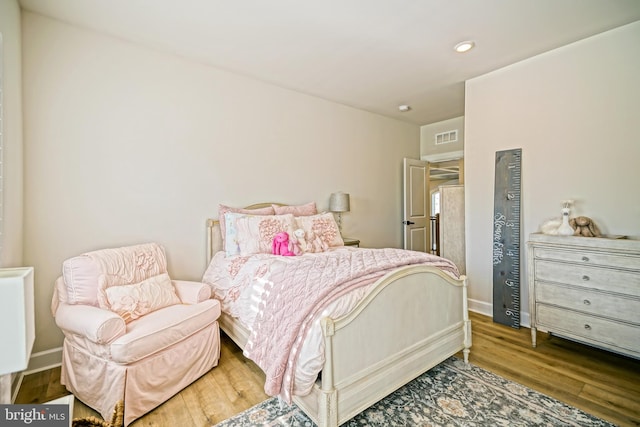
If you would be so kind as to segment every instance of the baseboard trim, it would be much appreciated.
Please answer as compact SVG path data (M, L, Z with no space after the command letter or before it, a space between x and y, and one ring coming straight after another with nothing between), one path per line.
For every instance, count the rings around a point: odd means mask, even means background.
M11 383L11 403L15 402L24 378L27 374L28 375L55 368L61 366L62 356L62 347L60 347L40 352L32 353L26 370L16 374Z
M493 313L492 304L482 301L470 299L468 301L469 310L486 316L491 317Z
M62 356L62 347L52 349L32 354L27 369L23 373L23 375L27 375L39 372L61 366Z
M469 310L493 318L493 308L492 304L482 301L470 299L468 301L469 306ZM521 312L520 321L520 326L530 328L530 316L528 312Z

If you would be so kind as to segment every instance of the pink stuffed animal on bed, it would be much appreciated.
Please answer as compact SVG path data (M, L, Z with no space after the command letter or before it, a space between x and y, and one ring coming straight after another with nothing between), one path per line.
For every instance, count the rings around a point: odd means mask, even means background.
M295 255L289 248L289 234L286 232L280 232L275 235L273 241L272 252L274 255L291 256Z

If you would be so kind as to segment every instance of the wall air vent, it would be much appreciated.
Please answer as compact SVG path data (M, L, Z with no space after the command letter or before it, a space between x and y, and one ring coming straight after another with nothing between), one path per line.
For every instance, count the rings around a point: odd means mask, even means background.
M435 135L435 145L438 145L450 143L457 142L458 138L458 129L454 130L443 132L436 134Z

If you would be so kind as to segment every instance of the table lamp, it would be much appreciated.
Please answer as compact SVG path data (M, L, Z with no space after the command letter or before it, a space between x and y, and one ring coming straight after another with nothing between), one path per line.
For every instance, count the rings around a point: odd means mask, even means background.
M338 192L336 193L332 193L330 197L329 207L329 211L333 212L338 214L338 226L341 233L342 231L342 221L341 216L343 212L350 212L350 196L348 193Z

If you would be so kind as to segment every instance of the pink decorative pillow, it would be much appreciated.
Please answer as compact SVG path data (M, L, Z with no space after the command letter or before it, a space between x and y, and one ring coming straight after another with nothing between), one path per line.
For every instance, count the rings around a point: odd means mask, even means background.
M239 255L244 256L259 253L271 254L273 247L273 239L276 234L282 232L286 232L292 236L295 224L295 220L292 214L284 215L267 215L265 216L251 215L244 216L236 219L236 240L239 250Z
M341 235L332 213L328 212L310 216L300 216L295 218L296 222L296 228L303 229L305 233L306 252L321 252L325 250L329 247L344 246L344 242Z
M225 213L229 212L250 214L255 215L274 215L275 213L274 208L269 206L264 208L254 209L235 208L220 204L218 212L220 228L222 239L224 240L226 234L226 230Z
M284 206L272 205L276 215L287 214L292 214L295 216L308 216L317 214L317 208L315 202L311 202L301 205L292 205Z
M172 305L182 304L167 273L163 273L152 277L135 284L108 287L105 290L109 307L105 307L121 316L127 323L153 311Z

